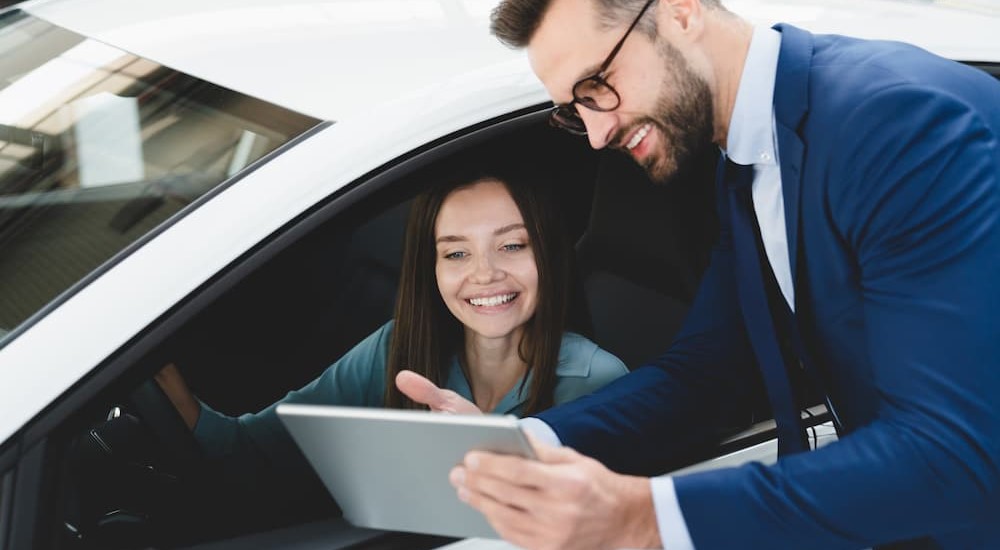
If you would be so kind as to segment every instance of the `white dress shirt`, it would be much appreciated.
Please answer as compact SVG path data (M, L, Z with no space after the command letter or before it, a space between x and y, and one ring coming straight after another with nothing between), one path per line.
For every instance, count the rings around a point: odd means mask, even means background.
M794 312L794 296L788 251L779 159L777 147L773 101L777 67L781 38L780 32L767 27L755 27L735 102L727 138L727 148L724 152L734 163L754 166L754 179L752 185L752 198L766 254L785 299ZM665 550L690 550L694 547L675 493L672 477L668 475L650 479L655 513L661 540ZM521 419L522 427L543 441L555 445L561 444L557 435L547 424L536 418Z
M766 254L785 300L794 312L794 290L791 276L778 150L776 136L773 98L781 35L778 31L765 27L756 27L754 32L731 118L725 153L736 164L754 166L754 179L752 185L752 198Z

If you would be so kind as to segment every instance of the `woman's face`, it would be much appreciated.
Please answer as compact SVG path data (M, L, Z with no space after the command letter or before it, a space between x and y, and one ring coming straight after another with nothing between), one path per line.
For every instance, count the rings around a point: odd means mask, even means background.
M522 328L535 312L538 293L538 272L527 230L520 211L504 185L494 180L486 180L452 192L443 202L435 224L436 259L436 275L438 287L444 302L453 315L464 325L466 331L487 338L519 337Z

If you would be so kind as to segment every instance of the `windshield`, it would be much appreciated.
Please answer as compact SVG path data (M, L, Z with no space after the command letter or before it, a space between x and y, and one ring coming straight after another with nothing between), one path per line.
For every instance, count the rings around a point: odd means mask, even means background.
M110 258L261 157L316 125L319 121L209 83L76 34L18 11L0 15L0 345L6 334Z

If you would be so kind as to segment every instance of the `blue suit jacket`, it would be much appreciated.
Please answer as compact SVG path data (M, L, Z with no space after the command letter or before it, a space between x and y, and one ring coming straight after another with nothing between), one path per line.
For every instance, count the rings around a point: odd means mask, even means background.
M986 74L906 45L812 34L781 24L782 39L775 94L775 111L791 266L795 282L797 319L812 358L828 379L829 390L848 433L838 442L816 451L788 456L771 467L754 465L675 477L676 494L695 545L700 548L854 548L927 536L946 547L1000 547L1000 296L1000 84ZM622 472L650 472L713 436L714 423L745 398L756 368L738 300L725 201L720 200L721 238L685 324L665 355L594 394L540 415L566 443Z

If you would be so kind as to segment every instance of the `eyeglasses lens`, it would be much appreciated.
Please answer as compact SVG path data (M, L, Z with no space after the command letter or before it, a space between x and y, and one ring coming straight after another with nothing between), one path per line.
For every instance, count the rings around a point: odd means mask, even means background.
M581 135L586 134L586 128L576 109L575 105L571 104L569 105L562 105L554 107L550 116L550 123L554 126L563 129L572 133Z
M620 102L617 92L602 78L595 76L580 81L574 87L573 92L576 102L588 109L601 112L611 111L617 108Z

